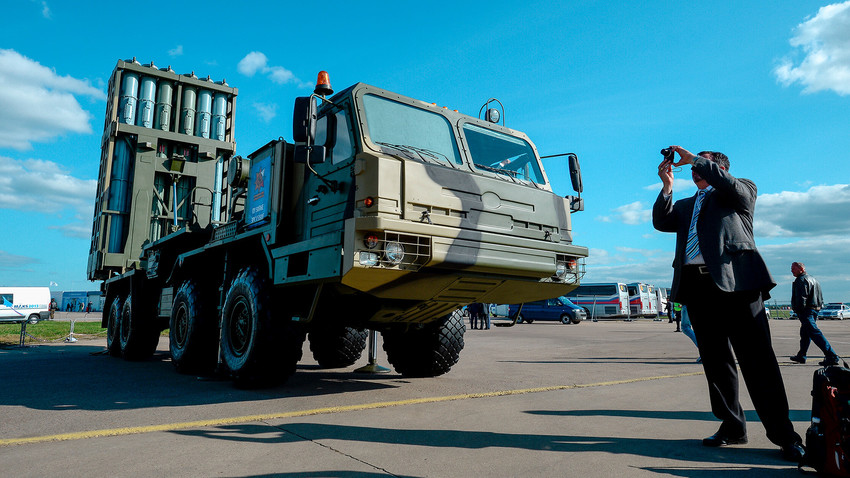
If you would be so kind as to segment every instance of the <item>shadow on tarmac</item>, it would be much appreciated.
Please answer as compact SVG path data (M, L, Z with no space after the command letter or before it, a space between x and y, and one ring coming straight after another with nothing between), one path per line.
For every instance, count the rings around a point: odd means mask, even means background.
M740 447L708 448L701 445L699 440L657 439L569 435L544 435L501 433L474 431L418 429L400 429L309 423L287 423L275 427L273 432L266 424L243 424L193 430L176 430L171 432L179 435L256 444L281 444L328 440L442 448L476 449L497 448L572 453L590 452L617 455L630 455L704 463L723 464L717 467L659 467L635 468L676 476L697 477L710 475L759 477L798 474L796 466L781 459L778 448L765 449ZM788 466L787 470L776 466Z
M390 474L387 472L362 472L347 470L332 471L317 471L306 472L280 473L257 475L238 475L239 478L330 478L337 478L341 477L352 478L386 478L389 476L400 478L419 478L413 475L406 475Z
M531 411L525 412L534 415L570 416L583 417L603 416L610 417L645 418L673 420L717 421L719 427L719 422L710 411L678 411L646 410L576 410L550 411ZM808 422L811 418L811 409L805 410L791 410L789 414L791 421L800 422ZM747 422L761 422L755 410L746 410L745 415Z
M395 388L397 385L375 382L396 378L403 382L400 375L383 374L379 377L338 370L325 371L313 365L298 366L299 371L286 382L276 387L257 389L237 389L228 378L200 377L176 373L167 352L159 351L150 359L142 361L126 361L103 354L105 347L74 344L17 348L0 351L4 366L0 368L0 403L40 410L128 410L161 407L174 407L275 399L287 397L304 397Z

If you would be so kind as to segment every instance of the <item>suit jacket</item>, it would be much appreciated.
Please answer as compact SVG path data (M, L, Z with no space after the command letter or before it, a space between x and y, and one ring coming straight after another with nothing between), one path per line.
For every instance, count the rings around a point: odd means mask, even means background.
M756 185L748 179L736 178L710 160L697 156L692 167L714 188L703 200L697 223L697 230L700 249L711 277L719 289L726 292L761 291L764 301L770 297L769 292L776 285L755 245L753 234L753 214L757 193ZM672 195L666 198L660 193L653 207L653 226L661 232L673 232L677 233L676 248L673 264L674 272L671 294L672 300L687 304L690 291L680 289L681 274L685 259L685 248L695 200L695 196L672 202Z

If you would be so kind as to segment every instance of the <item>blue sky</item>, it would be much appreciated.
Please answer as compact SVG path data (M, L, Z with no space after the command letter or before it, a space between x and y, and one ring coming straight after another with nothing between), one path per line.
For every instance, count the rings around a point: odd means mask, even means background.
M97 289L85 278L108 79L118 59L130 59L222 80L239 89L236 114L237 152L244 155L280 135L290 140L293 97L308 94L319 70L328 70L335 90L360 81L475 115L489 97L504 103L506 126L528 133L542 155L577 152L584 177L586 211L574 215L574 241L591 249L585 281L642 281L665 287L671 282L673 237L653 230L649 212L661 185L656 173L662 147L677 143L695 152L709 148L727 153L733 175L753 179L759 187L755 227L757 243L779 285L773 294L780 303L790 300L790 262L801 260L822 283L826 301L850 300L850 2L794 1L642 2L372 2L367 9L356 2L302 2L297 6L207 1L200 6L176 1L161 12L146 2L71 2L14 0L6 3L0 40L0 285L50 285L57 290ZM568 170L559 158L543 161L556 192L570 195ZM677 199L694 193L687 170L680 173L673 192Z

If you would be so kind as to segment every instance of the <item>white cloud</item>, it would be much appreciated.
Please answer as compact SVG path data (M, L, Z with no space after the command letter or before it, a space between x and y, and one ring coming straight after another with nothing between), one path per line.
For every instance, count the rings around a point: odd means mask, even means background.
M237 70L244 75L249 76L253 76L258 71L262 71L267 69L267 58L263 53L254 51L249 53L241 60L239 62L237 66Z
M256 102L252 104L252 105L265 123L269 123L272 119L276 117L277 104L265 104Z
M807 237L834 234L850 235L850 184L827 185L815 186L804 192L783 191L775 194L763 194L758 197L754 218L754 233L759 237Z
M636 225L648 222L651 218L651 209L645 207L642 201L637 201L613 209L614 214L610 216L600 216L595 219L602 222L609 222L618 221L630 225Z
M73 223L59 226L49 226L48 229L57 230L61 232L64 236L68 237L86 239L90 239L92 236L92 228L90 224L82 223Z
M672 270L673 250L644 249L617 247L613 253L602 249L591 249L586 260L586 274L582 282L643 282L663 287L669 287L672 280Z
M290 71L280 66L277 66L269 68L268 73L269 78L274 82L280 84L285 84L290 82L294 80L295 78L294 74Z
M8 147L21 150L30 149L32 141L43 141L68 132L87 134L92 132L90 121L93 115L82 109L75 96L80 95L99 100L105 100L105 94L100 90L90 85L88 81L76 79L69 76L58 76L55 71L19 54L13 50L0 49L0 99L0 147Z
M23 266L39 263L40 261L37 259L29 257L16 255L0 250L0 270L19 269Z
M41 3L42 9L42 14L44 18L49 19L51 18L51 12L49 6L48 6L46 1L42 1Z
M176 47L168 51L168 55L172 57L180 56L183 55L183 45L177 45Z
M781 244L759 245L759 250L765 260L777 286L770 294L779 302L786 303L790 301L792 283L794 279L790 271L790 264L795 261L805 262L807 271L819 281L823 290L824 300L828 302L850 301L850 274L848 270L847 251L850 251L850 236L844 235L827 235L807 238L797 241ZM843 256L844 260L838 259Z
M693 190L695 193L696 186L692 179L675 178L673 184L673 188L674 194L680 192L684 192L686 196L694 194L689 191ZM644 187L645 190L653 191L657 193L661 191L662 187L662 182L658 182Z
M93 214L93 207L97 183L96 180L86 180L73 177L56 162L32 159L20 161L0 156L0 208L57 214L66 209L72 209L84 218L91 218ZM89 230L87 237L91 235Z
M842 3L833 4L822 7L816 15L796 27L795 35L790 41L791 45L804 53L804 59L797 65L789 58L784 58L774 71L780 82L787 86L798 82L804 85L804 93L811 93L824 90L832 90L842 96L850 93L850 0Z
M246 76L253 76L258 72L264 74L273 82L279 84L294 84L300 88L311 88L312 84L308 82L303 82L298 78L289 70L281 66L269 66L267 56L261 52L253 51L245 56L237 65L237 71Z
M806 263L808 271L820 281L826 301L850 301L850 273L848 267L850 244L850 184L810 186L806 191L785 191L778 193L760 195L756 203L754 226L757 245L778 285L771 293L771 302L788 303L790 299L790 285L793 279L790 273L790 262L799 261ZM616 247L610 250L591 249L587 258L585 282L630 282L639 281L665 287L671 285L675 235L669 233L669 250L638 249L629 247ZM640 217L642 205L638 201L615 209L617 213L605 218L609 221Z

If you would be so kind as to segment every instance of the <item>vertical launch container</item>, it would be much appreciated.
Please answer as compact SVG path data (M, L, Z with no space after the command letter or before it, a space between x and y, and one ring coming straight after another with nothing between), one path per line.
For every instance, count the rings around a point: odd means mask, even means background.
M233 111L238 90L209 80L200 80L193 75L179 75L169 68L159 70L152 64L142 65L134 60L118 61L109 82L104 134L101 141L101 159L87 273L90 280L103 280L139 266L142 245L153 242L182 228L204 228L223 219L222 164L229 161L235 150ZM206 133L195 135L195 112L198 91L201 91L202 113L206 115ZM217 129L215 137L210 139L210 130L213 96L216 100ZM177 120L173 118L172 111L182 112Z

